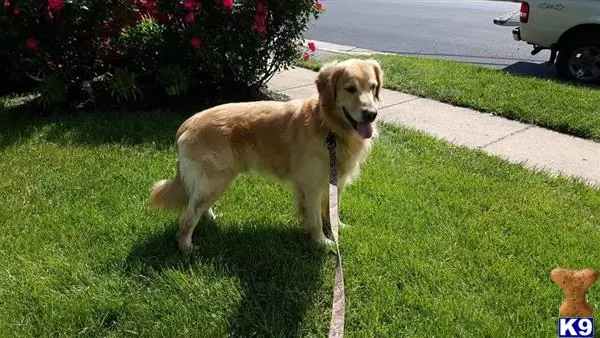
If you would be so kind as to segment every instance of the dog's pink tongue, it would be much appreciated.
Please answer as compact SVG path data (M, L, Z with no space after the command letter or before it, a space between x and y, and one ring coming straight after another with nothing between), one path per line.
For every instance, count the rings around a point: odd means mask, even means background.
M372 124L369 122L364 122L362 123L358 123L357 128L358 133L365 139L371 138L373 131Z

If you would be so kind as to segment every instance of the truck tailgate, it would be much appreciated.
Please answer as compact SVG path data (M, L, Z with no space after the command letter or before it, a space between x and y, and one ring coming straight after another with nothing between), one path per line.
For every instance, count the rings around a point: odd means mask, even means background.
M519 26L520 22L519 20L520 14L520 10L515 10L494 19L493 20L494 24L502 26L506 26L513 27Z

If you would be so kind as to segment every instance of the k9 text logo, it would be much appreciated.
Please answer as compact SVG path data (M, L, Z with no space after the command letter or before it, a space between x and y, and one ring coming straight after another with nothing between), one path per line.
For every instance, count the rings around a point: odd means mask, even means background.
M580 318L560 317L558 323L558 338L590 337L594 337L594 322L593 317L585 318Z

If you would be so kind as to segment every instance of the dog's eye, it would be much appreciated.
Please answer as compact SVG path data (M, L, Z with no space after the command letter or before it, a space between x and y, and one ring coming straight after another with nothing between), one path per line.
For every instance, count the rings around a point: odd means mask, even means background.
M355 93L356 91L356 87L352 86L347 87L345 89L350 93Z
M376 84L372 84L370 88L371 90L375 90L376 88Z

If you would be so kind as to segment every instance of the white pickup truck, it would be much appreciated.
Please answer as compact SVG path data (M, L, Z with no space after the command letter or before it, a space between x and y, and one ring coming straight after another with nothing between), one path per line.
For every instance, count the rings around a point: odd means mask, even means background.
M532 56L542 50L549 49L551 53L548 65L556 64L557 74L562 77L586 83L600 83L600 0L530 0L521 2L520 9L494 19L495 24L503 26L514 26L512 33L515 40L525 42L533 46Z

